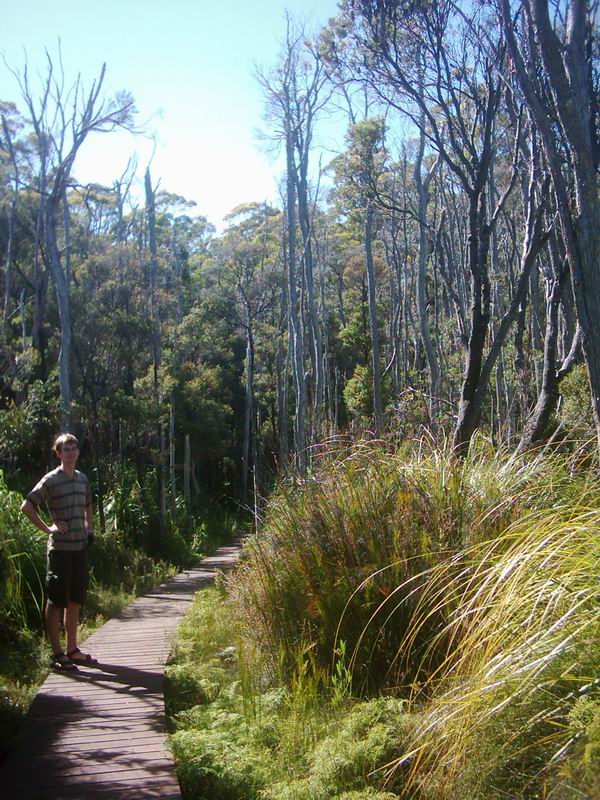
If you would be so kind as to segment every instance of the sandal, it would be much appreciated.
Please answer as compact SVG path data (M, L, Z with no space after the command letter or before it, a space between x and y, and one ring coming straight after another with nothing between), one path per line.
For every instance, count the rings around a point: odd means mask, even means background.
M74 671L78 669L76 665L64 652L60 651L57 653L53 654L50 660L50 666L57 671Z
M75 665L90 666L94 666L99 663L97 659L93 657L88 653L83 653L78 647L72 650L67 652L67 658Z

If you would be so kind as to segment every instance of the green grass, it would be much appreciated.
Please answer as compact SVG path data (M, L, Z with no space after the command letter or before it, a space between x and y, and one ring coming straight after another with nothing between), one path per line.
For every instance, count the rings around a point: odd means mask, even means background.
M519 463L481 443L464 462L455 460L448 448L437 449L426 440L394 451L376 442L361 442L344 451L334 447L304 483L285 482L270 500L262 530L246 546L243 566L231 579L228 590L249 635L256 639L271 668L285 681L291 680L301 651L308 649L317 672L331 673L340 641L344 641L352 669L352 692L356 695L371 693L391 684L409 689L419 677L425 652L433 662L442 655L428 644L446 624L450 609L447 604L428 605L427 625L419 625L417 638L404 658L395 658L415 615L422 608L421 597L428 571L470 546L495 538L531 506L550 507L571 491L588 491L564 459L551 460L540 456ZM395 624L385 624L391 615Z
M411 762L411 781L429 798L535 797L540 796L578 796L591 774L597 783L600 779L600 758L582 769L582 757L598 746L598 731L593 718L576 732L577 704L596 704L600 659L600 623L597 612L600 601L600 508L570 505L529 513L495 541L466 551L461 560L471 568L458 574L440 569L431 572L428 585L432 598L461 596L454 605L446 627L437 638L445 646L443 666L430 674L422 724L416 734L413 758L400 757L400 763ZM579 786L569 784L569 774L586 778Z
M425 800L466 800L600 797L600 579L600 486L596 461L575 448L567 455L537 452L518 459L477 442L467 460L458 463L447 450L420 443L394 451L376 443L359 443L345 452L335 446L305 482L284 484L270 502L263 528L246 546L241 567L227 579L224 597L204 595L183 635L171 672L174 723L173 748L187 797L307 800L403 796Z

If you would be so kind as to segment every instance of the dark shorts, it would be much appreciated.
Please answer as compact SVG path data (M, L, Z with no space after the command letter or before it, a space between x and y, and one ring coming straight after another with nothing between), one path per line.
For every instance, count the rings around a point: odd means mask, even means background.
M63 551L53 550L48 553L46 583L47 598L51 604L66 608L69 601L81 604L85 602L87 594L88 577L87 552L85 549L80 551Z

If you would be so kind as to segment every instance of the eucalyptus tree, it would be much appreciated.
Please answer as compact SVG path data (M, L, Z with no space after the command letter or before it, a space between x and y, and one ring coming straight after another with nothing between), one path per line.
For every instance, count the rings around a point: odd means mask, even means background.
M21 72L14 72L20 87L36 147L38 164L39 222L42 230L46 257L56 290L60 323L59 382L60 391L62 427L69 427L71 408L71 380L70 376L71 330L69 293L71 279L68 207L66 197L77 155L86 138L92 133L107 132L131 126L135 109L132 96L125 92L120 92L108 100L102 93L106 70L105 63L87 90L80 73L70 87L66 85L62 62L59 53L58 64L47 53L47 66L39 97L31 84L27 62Z
M597 108L598 102L597 57L594 47L597 22L597 4L580 0L559 3L548 0L524 0L516 4L507 0L498 0L498 7L515 75L540 134L551 178L566 256L570 271L583 351L587 366L595 424L600 448L600 308L600 274L598 267L600 256L600 201L597 184L600 150Z
M318 422L325 394L322 348L322 337L315 295L313 213L309 189L309 159L313 140L315 120L328 99L329 90L319 54L314 48L308 48L303 29L294 25L288 15L286 21L286 34L278 65L268 73L259 71L257 77L265 95L266 105L265 118L270 128L269 137L285 149L286 178L285 201L287 220L286 254L289 337L291 343L295 398L294 431L294 445L299 469L303 471L307 464L308 389L305 372L305 335L301 319L305 316L302 301L306 296L306 316L308 323L309 352L313 376L313 425ZM302 245L301 254L302 272L298 271L298 252L297 229L299 223ZM305 291L298 292L299 283Z
M12 289L13 275L13 265L15 246L15 229L18 193L20 188L20 159L16 142L16 133L15 128L22 125L17 118L16 108L0 103L2 130L3 135L0 139L0 154L4 153L0 160L2 174L3 183L6 187L9 198L5 202L7 226L7 239L4 278L4 298L2 306L2 316L3 326L7 327Z
M295 176L298 205L298 218L302 241L302 259L304 270L304 284L306 288L306 302L311 344L310 353L314 379L313 396L313 435L321 433L321 419L323 415L326 389L325 384L326 374L323 367L322 322L319 317L316 299L314 257L314 209L316 198L312 204L309 189L309 161L317 116L329 100L330 90L320 55L316 49L305 47L304 58L301 51L297 53L298 63L292 74L291 91L292 121L294 132L296 163Z
M147 226L147 244L149 256L150 298L152 333L151 339L153 372L153 389L154 401L158 414L158 428L159 456L158 483L160 502L160 516L161 530L165 530L167 507L166 446L165 426L163 422L161 410L163 395L160 378L163 345L162 341L161 322L158 298L159 292L158 276L159 270L159 263L156 230L156 191L152 186L149 166L144 174L146 220Z
M243 439L242 444L241 503L247 503L249 478L253 477L253 494L256 499L258 482L257 471L257 424L255 383L256 327L272 310L281 291L280 283L279 212L266 204L250 203L236 207L227 216L228 227L215 247L214 253L223 264L226 279L234 284L240 309L239 321L245 336L244 401Z
M470 280L470 312L467 351L457 419L453 439L457 453L464 454L481 419L489 378L527 288L529 275L536 258L548 235L543 226L543 192L540 188L536 163L528 171L528 207L523 210L524 228L521 267L514 294L486 355L492 309L489 264L491 236L510 197L522 166L519 144L523 132L520 125L515 132L500 124L499 114L504 90L503 73L506 58L502 45L491 38L480 8L469 19L449 0L433 4L383 4L370 0L350 0L348 4L355 16L353 35L363 51L370 82L383 99L423 130L430 144L459 185L468 205L463 267ZM512 166L507 169L503 187L493 197L490 182L490 166L500 144L513 153Z
M409 260L408 251L401 253L399 247L399 233L403 231L405 244L408 220L414 220L418 226L417 257L417 311L420 335L428 364L430 383L430 419L434 417L440 385L440 368L429 319L429 304L426 300L427 266L432 238L428 216L431 182L438 165L438 160L431 156L425 133L425 118L421 109L417 141L411 173L414 186L411 191L407 185L406 175L408 167L406 155L395 165L391 165L385 182L371 181L370 191L384 213L388 235L384 237L388 261L394 267L391 271L389 327L389 362L385 370L391 370L396 394L400 393L400 349L406 351L400 340L400 321L403 317L405 325L410 314L402 313L408 299L402 288L406 286L406 266ZM388 101L381 102L381 91L371 85L369 63L365 59L364 48L349 35L352 28L352 6L345 3L339 16L331 20L320 36L320 44L330 78L345 101L352 123L356 122L360 107L364 107L363 115L368 116L370 108L378 105L390 126L394 125ZM417 83L422 84L421 66L418 54L415 74Z
M563 313L562 337L560 333L560 314L561 302L564 309L570 287L570 274L561 237L556 229L552 235L549 258L540 261L546 292L546 315L542 380L535 405L525 422L518 448L521 451L537 444L545 438L558 404L561 382L581 359L581 329Z
M39 170L36 160L36 145L26 120L22 117L14 104L2 103L2 144L0 152L7 182L7 195L5 200L7 211L7 231L4 310L7 314L13 283L13 268L18 249L29 249L30 269L21 270L24 285L18 302L21 312L24 342L26 337L25 306L32 300L33 310L31 328L31 342L39 357L39 371L43 379L47 374L46 352L47 346L44 324L49 276L47 267L42 258L43 222L43 206L41 202L32 203L34 195L39 198L41 193L40 183L43 170ZM15 237L15 225L18 206L22 209L24 227L33 229L33 236ZM28 298L28 288L31 293Z
M382 118L368 119L351 126L346 138L347 150L333 161L336 178L336 193L342 209L359 211L362 217L363 239L367 286L371 348L371 366L373 397L373 421L375 432L381 432L383 415L381 354L377 307L377 292L373 253L373 243L375 236L376 199L373 189L380 180L385 169L387 154L385 148L385 127Z

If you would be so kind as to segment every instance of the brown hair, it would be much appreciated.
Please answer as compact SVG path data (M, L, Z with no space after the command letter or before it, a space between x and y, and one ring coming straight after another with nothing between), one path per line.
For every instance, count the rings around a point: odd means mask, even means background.
M61 433L55 440L52 449L56 456L60 458L60 453L63 445L69 443L74 443L78 448L78 440L73 434L69 433Z

